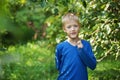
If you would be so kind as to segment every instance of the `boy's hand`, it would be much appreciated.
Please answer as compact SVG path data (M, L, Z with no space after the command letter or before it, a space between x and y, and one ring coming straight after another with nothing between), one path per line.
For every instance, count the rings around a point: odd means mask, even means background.
M80 39L77 43L78 48L83 48L83 45Z

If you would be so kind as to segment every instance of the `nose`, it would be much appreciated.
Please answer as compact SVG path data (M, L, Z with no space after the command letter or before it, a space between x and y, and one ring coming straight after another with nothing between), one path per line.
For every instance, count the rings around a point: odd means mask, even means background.
M73 26L72 25L71 30L75 30L75 27Z

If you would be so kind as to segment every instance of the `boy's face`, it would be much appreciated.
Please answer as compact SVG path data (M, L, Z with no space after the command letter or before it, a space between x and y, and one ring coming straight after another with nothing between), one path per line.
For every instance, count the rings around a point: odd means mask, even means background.
M66 21L64 24L63 28L64 32L66 32L68 37L72 39L78 38L79 31L80 29L80 24L79 26L78 22L71 20L73 21L69 20L71 21Z

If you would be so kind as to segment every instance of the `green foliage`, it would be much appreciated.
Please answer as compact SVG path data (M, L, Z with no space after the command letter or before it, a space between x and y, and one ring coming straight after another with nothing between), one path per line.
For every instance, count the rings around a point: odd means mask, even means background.
M47 38L52 42L56 40L57 41L52 44L56 44L56 43L65 39L65 36L62 30L61 20L61 16L65 13L69 12L73 12L77 14L80 18L80 21L82 26L80 34L80 37L89 41L90 41L93 47L93 49L98 60L99 61L103 60L105 58L109 55L111 55L115 57L114 59L117 59L120 54L120 35L119 37L120 31L119 15L120 13L119 7L120 5L118 3L120 2L116 0L112 1L106 1L102 0L98 1L92 1L86 0L88 1L82 0L80 2L76 0L72 1L71 0L66 3L66 0L64 1L53 2L49 1L45 3L48 4L53 4L51 5L55 7L51 7L56 9L57 7L57 12L55 13L59 15L57 15L49 17L53 20L48 21L50 20L46 21L50 24L49 27L48 29L47 27ZM43 8L45 9L50 5L44 5ZM48 9L49 11L52 9Z
M54 54L54 49L49 47L51 46L45 41L37 41L35 42L28 42L27 44L21 45L11 46L5 51L0 51L0 80L55 80L57 78L58 74L58 73L55 67ZM93 71L92 72L89 68L88 71L89 80L119 80L120 76L120 64L119 60L114 61L112 56L98 63L96 69Z
M38 42L34 42L32 43L28 42L26 45L10 46L7 51L4 52L4 55L1 51L0 56L0 62L1 60L0 66L2 74L1 72L0 76L0 79L3 80L54 80L56 77L57 71L56 73L54 62L54 58L52 52L53 51L48 50L47 44L44 43L46 42L42 42L36 41ZM47 48L44 48L45 47Z
M55 80L57 76L57 73L55 69L54 60L54 56L53 52L55 52L49 47L55 47L55 45L61 41L66 39L66 36L62 29L61 18L61 16L68 12L72 12L78 15L80 19L81 25L80 35L79 36L83 39L85 39L91 42L95 55L99 62L100 61L101 61L94 72L89 70L90 74L89 75L89 79L92 80L117 80L120 78L119 74L120 74L119 58L120 58L120 17L120 11L119 9L120 5L120 1L118 0L3 0L0 4L0 59L0 79L3 80ZM19 40L18 42L23 43L24 41L31 40L36 30L40 33L39 35L41 38L44 26L44 24L47 24L47 28L45 30L46 33L45 38L48 41L42 42L34 42L32 43L28 42L27 44L23 45L13 46L9 46L9 45L17 43L16 41ZM109 57L110 62L102 59ZM31 23L29 27L28 25L26 24L30 22L34 23L34 27ZM5 52L7 46L8 50L6 51ZM45 43L48 42L49 44Z
M88 70L89 74L89 79L92 80L119 80L120 76L119 73L120 75L120 65L119 60L113 61L115 60L111 60L110 58L108 59L106 59L102 61L99 63L98 64L95 70L94 71Z
M92 44L93 44L95 53L96 53L97 58L103 57L102 58L112 54L115 58L116 60L120 54L118 53L120 53L119 48L120 50L120 38L119 36L120 32L120 28L119 17L118 17L120 12L118 7L120 6L118 3L119 2L113 1L108 2L98 1L92 1L86 6L89 6L89 8L86 8L85 11L88 11L81 17L85 18L82 20L83 27L89 29L91 29L86 32L87 31L83 31L84 37L84 38L89 39Z
M119 13L120 15L120 9L119 11L120 3L119 5L120 1L118 0L91 0L93 1L87 0L58 0L60 1L52 0L19 0L21 1L15 0L8 0L10 1L6 1L6 3L8 6L8 10L5 7L5 11L7 11L10 13L10 18L14 23L15 24L23 27L27 27L26 23L30 22L29 21L34 23L35 28L32 30L37 29L41 38L42 34L42 29L44 28L43 24L47 24L47 31L45 28L45 32L48 34L44 36L46 37L44 38L48 39L51 44L54 45L58 42L65 40L66 37L62 30L61 20L61 16L66 13L68 12L72 12L77 14L78 15L80 19L81 25L80 37L89 41L90 41L93 47L93 49L98 60L100 61L110 55L114 56L114 59L117 59L120 54L120 35L119 37L120 31L120 21L119 23L120 18ZM28 35L27 32L26 35ZM33 36L33 34L30 35Z
M19 24L15 23L13 15L16 13L13 11L11 14L10 10L11 8L9 8L9 7L8 0L4 0L4 2L3 0L0 4L0 48L5 48L3 47L7 48L9 46L17 43L20 42L22 43L28 41L26 40L31 39L32 34L33 36L33 31L25 27L25 25L21 26L20 26L22 23ZM13 1L11 3L12 5L14 1L15 2L14 0L10 0L9 1ZM10 6L13 8L14 7L15 9L15 6ZM14 14L12 14L13 12ZM24 35L25 34L27 35Z

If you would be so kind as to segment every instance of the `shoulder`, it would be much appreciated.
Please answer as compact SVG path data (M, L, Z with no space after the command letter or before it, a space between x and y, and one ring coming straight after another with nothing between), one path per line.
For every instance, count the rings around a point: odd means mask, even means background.
M85 51L89 51L90 50L91 52L92 48L92 47L89 41L83 40L82 39L83 48Z
M66 45L66 41L65 41L58 43L56 47L57 49L61 49L62 48Z
M82 44L88 46L90 46L91 45L89 41L85 40L81 40Z
M81 40L82 43L89 44L90 42L86 40L81 39L83 40Z

